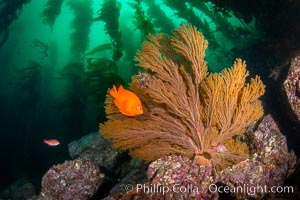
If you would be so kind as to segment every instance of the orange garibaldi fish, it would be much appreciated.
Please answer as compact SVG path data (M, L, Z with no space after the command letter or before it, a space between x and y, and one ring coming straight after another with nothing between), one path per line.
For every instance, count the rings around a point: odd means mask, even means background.
M114 99L114 102L117 107L122 114L129 116L134 116L138 115L143 114L143 110L141 101L138 96L137 96L132 92L128 90L124 89L122 85L119 86L118 91L115 86L114 84L113 87L109 92L110 94Z

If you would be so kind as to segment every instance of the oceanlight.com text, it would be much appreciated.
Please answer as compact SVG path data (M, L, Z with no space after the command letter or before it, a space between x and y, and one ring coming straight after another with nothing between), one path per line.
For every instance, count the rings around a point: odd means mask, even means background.
M248 186L248 184L244 184L243 186L229 187L231 186L220 186L215 184L211 184L209 187L209 191L212 193L221 193L219 194L226 193L246 193L251 196L252 196L258 193L276 193L280 194L287 193L293 193L294 191L294 190L293 186L273 186L270 188L269 189L266 185L262 186L260 185L252 186Z

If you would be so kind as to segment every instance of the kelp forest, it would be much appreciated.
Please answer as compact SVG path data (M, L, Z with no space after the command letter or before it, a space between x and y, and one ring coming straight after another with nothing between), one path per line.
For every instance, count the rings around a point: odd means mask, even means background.
M286 152L294 152L285 154L292 167L292 160L300 153L299 132L299 71L288 67L293 63L299 68L297 61L300 50L299 1L294 0L288 1L248 0L242 1L200 0L0 0L0 103L1 137L0 152L1 158L0 199L6 199L15 192L7 186L12 184L19 185L29 182L46 197L50 192L45 190L46 178L41 182L46 171L54 165L80 157L84 148L95 148L89 143L73 143L95 131L111 142L102 152L106 159L94 158L95 154L84 153L89 159L93 158L107 178L103 181L109 190L101 194L96 193L101 184L87 183L95 186L96 197L105 197L113 186L126 175L127 171L136 161L128 161L132 157L142 161L144 166L160 159L173 160L164 156L180 154L202 166L212 166L212 171L228 176L225 169L246 159L248 155L254 155L253 147L245 144L253 139L245 136L258 127L264 115L271 114L287 141ZM113 85L120 86L132 91L142 100L144 112L142 116L128 117L118 110L109 92ZM108 149L116 149L115 157L105 153ZM86 172L90 170L89 163L80 164ZM161 198L157 196L146 197L139 193L141 199ZM225 151L237 152L233 155L229 153L221 154ZM218 112L212 111L218 106ZM65 196L57 199L69 199ZM127 166L120 165L126 161ZM237 196L241 199L246 196Z

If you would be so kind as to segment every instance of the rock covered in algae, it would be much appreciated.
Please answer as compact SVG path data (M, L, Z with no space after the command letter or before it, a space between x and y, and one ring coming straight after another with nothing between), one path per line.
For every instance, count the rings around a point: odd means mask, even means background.
M219 181L225 184L235 192L230 193L238 199L245 199L249 198L260 199L269 195L271 190L283 185L284 181L287 177L287 176L293 172L296 162L296 157L293 152L289 153L288 150L285 136L280 131L276 123L270 115L266 115L253 135L252 142L254 145L250 158L224 170L219 173Z
M187 158L182 156L170 155L158 159L150 164L147 171L148 181L136 188L137 194L134 199L203 199L208 198L208 189L209 185L215 181L212 175L212 168L210 167L201 166L194 164L191 160Z
M286 95L288 99L289 105L291 109L299 122L300 120L300 53L291 60L291 63L289 71L286 79L284 83L284 87Z
M270 115L266 115L259 125L257 130L251 133L250 142L250 153L249 158L239 163L225 169L219 172L215 172L212 167L206 166L200 166L195 164L190 160L182 156L178 156L174 155L163 157L153 162L149 165L147 173L148 181L141 185L141 189L136 189L135 199L223 199L230 194L237 199L259 199L267 197L270 195L269 191L276 186L282 186L286 177L293 172L296 162L296 158L293 152L289 153L288 150L285 137L280 131L276 123ZM223 188L228 188L228 192L221 191L218 195L216 187Z
M267 165L275 165L277 169L278 167L282 167L286 170L289 169L289 165L294 166L296 158L294 152L289 153L286 138L281 132L278 127L278 126L274 120L271 115L266 115L263 119L254 133L253 143L257 144L255 148L257 154L260 158L263 163Z
M62 164L56 165L49 169L43 177L42 180L42 187L41 192L38 198L40 200L64 200L87 199L93 196L101 184L103 180L104 176L100 171L97 166L94 165L92 161L76 159L78 160L66 161Z

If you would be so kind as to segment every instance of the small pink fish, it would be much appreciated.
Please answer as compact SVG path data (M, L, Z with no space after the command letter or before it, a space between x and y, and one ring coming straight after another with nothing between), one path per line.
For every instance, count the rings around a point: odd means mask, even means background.
M50 139L48 140L43 140L44 143L50 146L56 146L60 144L60 142L58 140L54 139Z

